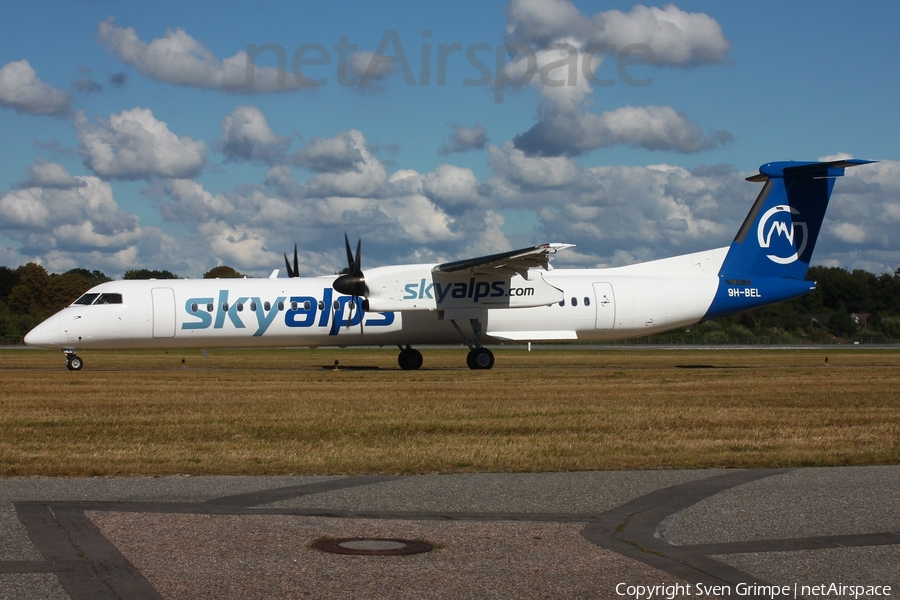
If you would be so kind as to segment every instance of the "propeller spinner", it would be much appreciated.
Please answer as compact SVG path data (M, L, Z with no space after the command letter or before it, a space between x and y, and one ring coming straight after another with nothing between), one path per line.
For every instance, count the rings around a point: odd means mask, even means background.
M356 299L367 296L369 292L361 267L361 238L358 243L355 256L352 251L346 232L345 233L345 244L348 261L348 272L333 281L333 288L341 294L352 296Z

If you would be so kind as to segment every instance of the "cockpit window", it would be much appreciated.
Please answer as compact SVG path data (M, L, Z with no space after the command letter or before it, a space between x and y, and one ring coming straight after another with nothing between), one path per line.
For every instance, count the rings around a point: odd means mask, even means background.
M95 293L86 293L74 302L73 305L90 305L113 304L123 304L121 293L105 293L101 294Z

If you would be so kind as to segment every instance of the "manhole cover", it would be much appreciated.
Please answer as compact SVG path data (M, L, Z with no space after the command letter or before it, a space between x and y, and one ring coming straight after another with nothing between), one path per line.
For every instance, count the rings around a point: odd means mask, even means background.
M321 540L313 543L311 547L325 552L352 555L389 556L407 555L427 552L433 549L432 545L424 541L387 538L344 538Z

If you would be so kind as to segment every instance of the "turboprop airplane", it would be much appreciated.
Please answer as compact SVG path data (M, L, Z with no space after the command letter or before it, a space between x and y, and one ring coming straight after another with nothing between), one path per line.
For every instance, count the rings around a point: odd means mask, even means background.
M824 162L776 162L764 164L748 181L765 183L731 246L623 267L599 269L552 269L550 257L572 244L550 243L508 252L446 263L385 266L361 270L361 242L353 253L345 233L349 271L342 276L299 278L296 245L293 268L285 255L288 278L248 279L111 281L97 286L29 332L23 341L30 346L62 349L69 370L80 370L84 362L75 352L84 349L144 349L398 345L398 365L407 371L421 368L423 356L413 345L464 343L469 349L467 364L470 369L491 369L495 358L485 343L539 341L612 340L650 335L801 296L816 288L814 282L804 280L835 181L845 168L873 162L857 159Z

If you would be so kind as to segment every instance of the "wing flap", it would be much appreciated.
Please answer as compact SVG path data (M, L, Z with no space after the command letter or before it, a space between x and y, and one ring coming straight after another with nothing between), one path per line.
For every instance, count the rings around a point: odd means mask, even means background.
M550 257L558 251L567 248L574 247L574 244L548 243L526 248L490 255L440 264L433 267L435 272L451 273L468 269L474 272L500 274L497 272L515 273L524 276L530 268L541 267L545 270L551 270L549 263Z

